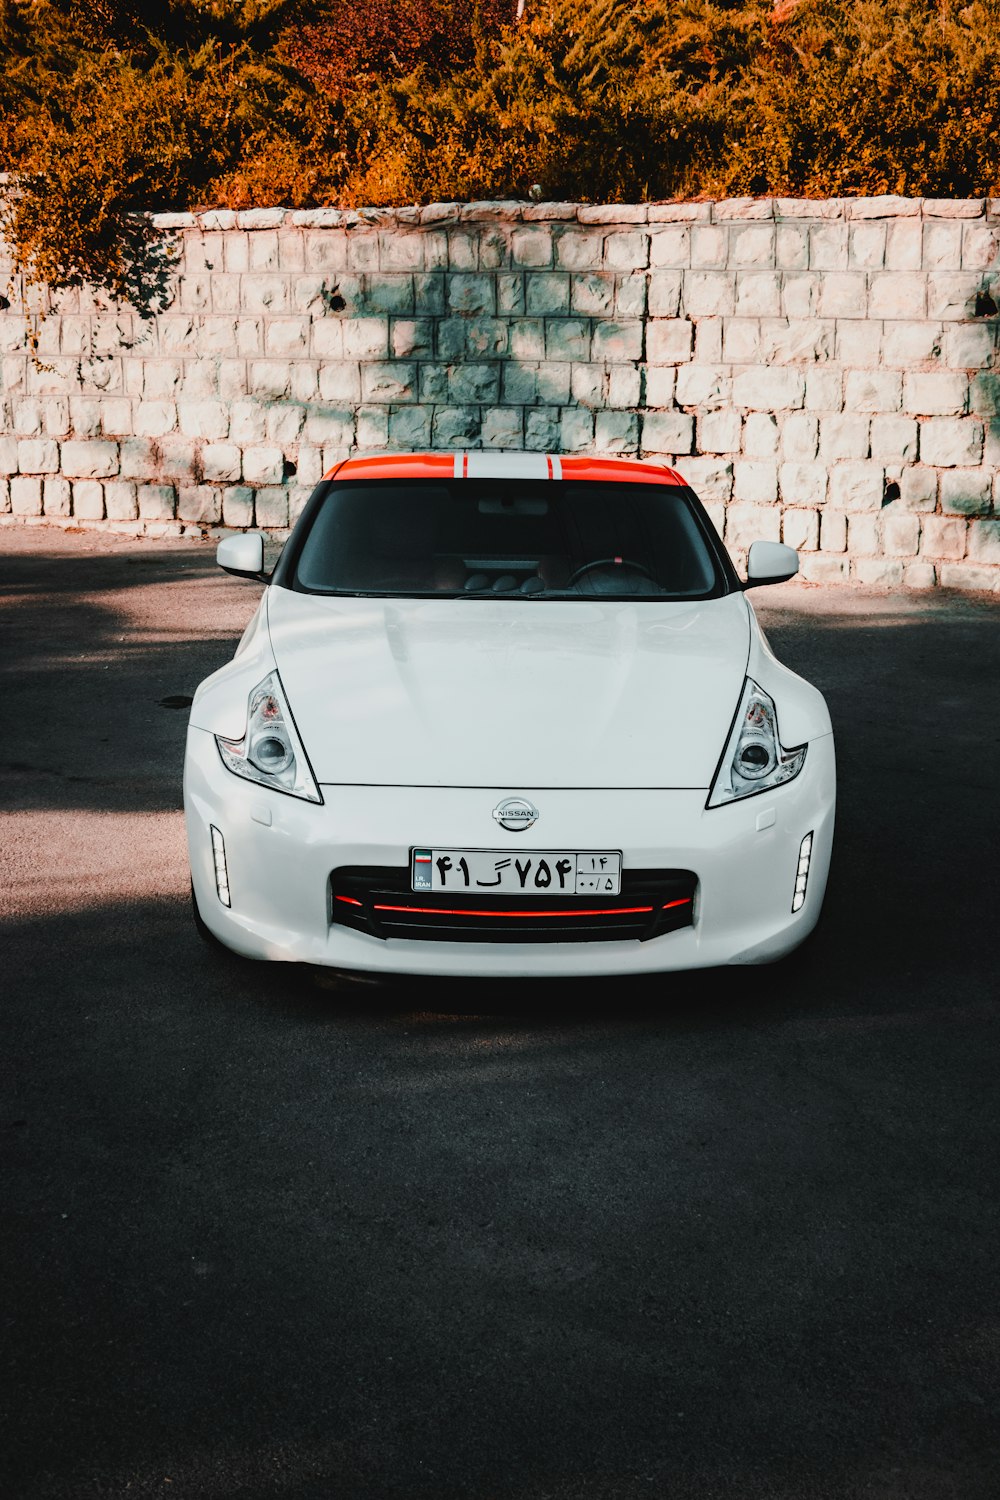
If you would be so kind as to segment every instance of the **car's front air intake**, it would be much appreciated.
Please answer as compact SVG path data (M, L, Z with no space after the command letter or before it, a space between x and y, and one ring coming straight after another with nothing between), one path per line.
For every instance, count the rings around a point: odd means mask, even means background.
M331 921L379 938L498 943L578 942L635 940L644 941L692 925L696 875L686 870L623 870L620 896L604 899L588 896L553 897L547 901L529 895L493 896L413 892L407 867L344 867L332 872L330 893Z

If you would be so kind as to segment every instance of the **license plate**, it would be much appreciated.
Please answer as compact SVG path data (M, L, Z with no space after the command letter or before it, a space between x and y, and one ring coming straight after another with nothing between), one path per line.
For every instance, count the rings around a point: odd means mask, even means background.
M527 893L534 897L580 895L620 895L622 857L620 851L585 852L559 851L521 851L516 854L493 850L446 849L424 848L412 850L411 858L411 882L413 891L514 895Z

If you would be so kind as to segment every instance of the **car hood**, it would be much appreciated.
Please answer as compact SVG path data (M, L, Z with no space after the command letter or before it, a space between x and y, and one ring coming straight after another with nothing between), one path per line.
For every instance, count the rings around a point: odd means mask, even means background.
M545 787L708 787L718 762L743 685L749 648L748 612L742 595L689 603L350 598L309 595L274 587L268 591L268 629L282 684L317 778L321 783L480 786L514 790Z

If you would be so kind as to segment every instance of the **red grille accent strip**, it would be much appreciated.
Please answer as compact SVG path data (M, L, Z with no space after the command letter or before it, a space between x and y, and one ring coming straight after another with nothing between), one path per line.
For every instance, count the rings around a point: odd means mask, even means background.
M426 915L447 915L485 917L533 918L544 917L581 917L652 913L653 907L648 905L622 908L594 909L569 911L563 910L541 910L519 911L482 909L454 909L400 905L374 904L374 910L418 913Z

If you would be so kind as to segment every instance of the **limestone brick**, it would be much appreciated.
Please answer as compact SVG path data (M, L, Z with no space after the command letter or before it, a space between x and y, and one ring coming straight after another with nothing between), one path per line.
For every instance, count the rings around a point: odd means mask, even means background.
M888 270L905 272L918 270L921 264L922 254L922 226L918 218L908 220L898 220L888 225L886 242L885 265Z
M829 502L832 508L848 511L859 510L880 510L884 494L884 469L874 464L846 462L834 466L830 471L829 486Z
M809 266L811 270L826 271L838 271L847 270L849 237L847 224L835 222L810 226Z
M818 420L815 415L805 412L795 412L788 415L783 423L781 435L781 446L782 456L787 460L802 463L808 463L816 460L818 448Z
M767 369L745 371L736 375L733 384L733 400L735 404L753 410L785 410L803 407L805 391L805 377L797 370L772 367Z
M874 273L871 278L868 309L870 317L885 319L911 319L922 316L925 310L927 281L924 276L900 271L888 271L880 273ZM931 316L942 316L932 312Z
M109 520L120 521L134 520L138 517L137 486L132 481L110 480L103 483L104 495L105 513ZM48 499L46 495L46 511L48 512Z
M560 444L567 453L589 449L594 439L594 413L588 410L567 407L562 410L560 424Z
M906 375L903 394L903 409L907 412L919 416L943 415L965 415L968 397L968 380L964 375L944 372L922 373L913 372Z
M607 372L606 393L606 404L608 408L617 410L622 408L639 406L641 400L642 382L642 373L639 367L633 364L610 365Z
M729 460L700 457L682 457L677 465L683 476L703 501L722 504L730 500L733 483L733 462Z
M591 355L592 359L618 363L642 359L643 337L643 326L640 320L625 322L598 322L594 324L591 343Z
M981 461L983 452L983 427L981 423L972 419L954 418L930 418L921 423L920 442L920 452L923 462L939 467L951 467L975 465Z
M219 490L207 484L200 485L179 486L177 493L177 518L187 522L200 525L214 525L221 521L222 517L221 495Z
M944 365L965 371L986 369L997 363L998 347L998 328L995 322L985 323L952 323L944 330L941 348L941 360Z
M800 574L807 582L822 583L843 583L849 580L849 559L845 556L823 553L815 553L804 556L800 561Z
M778 499L778 472L776 463L767 461L741 459L734 462L734 499L758 505L771 505Z
M235 528L248 528L253 525L254 507L254 492L249 486L232 486L222 490L221 496L222 519L225 526Z
M779 222L776 226L775 249L775 262L778 269L791 270L806 270L808 266L809 252L808 228L800 224L789 224Z
M691 244L691 266L699 271L711 268L724 268L728 261L729 234L726 229L716 226L706 226L698 225L692 229Z
M526 277L525 288L525 309L530 316L563 316L570 311L570 289L569 278L561 273L551 272L549 273L531 273Z
M209 482L219 482L238 481L241 476L241 450L236 444L219 443L206 445L202 450L202 469L205 480Z
M885 266L887 237L886 226L884 222L851 223L849 230L848 263L851 268L878 270Z
M915 419L894 415L876 415L871 419L870 440L871 458L884 463L911 464L918 458L918 424Z
M820 455L824 460L861 459L868 457L870 449L870 421L868 417L851 413L824 416L820 420Z
M605 237L603 261L608 267L619 269L646 268L649 263L649 234L645 231L632 230L624 232L620 231Z
M22 474L55 474L59 469L59 448L57 443L50 439L25 439L17 443L17 467Z
M352 408L330 408L323 410L314 410L307 415L304 429L307 442L323 448L349 448L355 441L355 414Z
M651 318L646 327L646 356L650 364L662 365L681 364L690 361L692 355L693 333L694 324L686 318L656 319Z
M823 317L842 318L864 318L867 311L867 278L863 272L849 271L845 272L829 272L822 279L820 286L819 312Z
M249 366L249 394L263 400L281 399L289 395L291 376L291 367L288 361L276 360L252 360Z
M959 274L931 272L927 277L927 313L929 317L947 321L967 319L974 316L977 297L982 288L983 276L974 272L964 272Z
M649 411L643 416L641 441L643 452L679 455L690 454L692 449L694 422L693 417L681 411Z
M679 315L682 286L682 273L678 271L664 271L652 271L648 278L648 312L652 318L676 319Z
M638 449L639 423L636 413L624 411L602 411L597 413L595 421L595 443L598 451L613 453L633 453Z
M734 381L725 368L690 364L680 366L677 371L676 398L678 405L698 407L702 412L731 406L734 402Z
M853 572L858 581L867 586L877 586L893 588L902 583L904 576L904 566L902 562L894 559L867 557L860 557L853 564Z
M735 303L735 275L727 272L704 272L692 270L684 273L684 279L681 311L691 317L704 317L733 315Z
M805 378L805 409L818 412L839 412L843 405L843 373L838 367L807 370Z
M779 488L782 501L789 506L822 506L827 498L828 472L826 465L818 463L786 462L779 466Z
M847 518L847 549L852 557L872 556L880 552L880 527L879 518L875 513L850 514ZM906 521L914 518L904 517ZM914 543L913 551L917 550Z
M1000 520L988 519L970 524L968 538L968 557L971 562L988 564L994 566L1000 565Z
M936 469L913 465L903 468L899 476L900 496L898 505L912 511L931 512L935 510L937 502L938 477Z
M71 478L98 478L116 475L119 470L119 449L117 443L97 440L85 441L73 441L64 442L61 449L62 473Z
M760 323L757 319L738 317L724 320L723 333L722 360L728 364L761 363L761 342Z
M103 485L95 480L78 480L73 483L72 507L74 516L89 520L102 520L105 515Z
M691 228L687 225L672 225L660 226L650 232L650 266L655 267L688 267L691 262Z
M159 441L160 470L163 476L177 482L194 482L198 476L198 443L194 440L179 436L170 435Z
M994 476L992 466L980 468L954 468L941 473L939 479L940 508L943 513L964 516L980 516L988 514L991 509L991 494Z
M559 232L555 240L555 262L559 267L569 270L600 268L603 264L604 237L600 232L573 229Z
M904 317L904 320L886 322L882 331L884 365L896 368L909 368L925 366L936 361L940 355L944 332L941 321L913 321Z
M885 512L882 524L884 540L884 550L889 556L900 557L911 557L916 555L921 531L921 518L916 514ZM927 517L924 524L935 518Z
M845 552L847 545L847 517L843 512L829 511L821 512L820 523L820 546L824 552L833 554Z
M782 310L780 272L749 272L739 271L736 280L735 312L738 317L779 317Z
M558 408L528 410L525 415L525 447L531 451L555 451L558 447L560 432L560 417Z
M482 423L481 436L484 449L500 449L517 450L523 448L524 420L521 410L504 407L486 407L482 414Z
M495 284L492 276L460 273L449 276L447 286L447 305L452 312L478 314L493 314L495 310ZM568 302L568 277L566 283L566 296ZM542 279L535 276L534 281Z
M732 408L724 408L707 412L699 419L697 426L698 439L697 446L702 453L738 453L741 447L742 421L740 413Z
M901 374L897 371L881 369L877 370L851 370L846 373L844 403L846 411L861 414L894 413L900 411L901 402L906 410L913 410L902 401L903 381Z
M361 391L363 401L381 404L416 400L418 392L416 367L411 362L376 362L361 364ZM468 372L478 369L474 367L463 367Z
M903 583L905 587L912 589L929 589L935 587L937 580L937 571L933 564L918 562L904 566L903 573Z
M461 364L452 367L449 373L449 397L454 405L479 403L492 404L499 400L499 368L496 364L484 365Z
M857 366L863 369L874 367L880 362L881 338L881 327L878 321L839 319L836 324L836 358L845 366Z
M159 459L154 442L150 439L140 437L124 438L120 445L120 474L123 479L154 479L158 471Z
M829 318L812 318L805 320L798 318L786 318L786 320L764 320L760 326L760 358L765 365L821 365L833 359L837 337L837 325Z
M435 410L432 428L432 438L434 446L444 448L478 448L481 444L481 420L478 408L466 407L440 407Z
M940 585L945 588L979 591L995 590L997 585L997 573L994 566L972 566L960 563L942 563L938 570Z
M281 529L287 527L289 520L289 508L288 493L283 487L274 485L264 485L255 492L255 525L265 529Z
M215 400L204 401L181 401L177 403L178 424L181 432L186 436L218 440L227 438L229 429L229 410L226 403Z
M742 503L737 499L727 507L725 519L725 539L727 547L744 551L757 540L780 541L781 511L775 502L776 496L772 493L769 503ZM736 465L737 473L740 465Z
M774 457L778 450L779 432L778 425L775 417L769 413L749 412L746 417L743 426L743 452L749 458L765 459Z
M258 486L280 483L284 472L284 455L279 447L255 446L244 449L242 462L244 479L249 485Z
M816 510L790 509L783 512L781 522L781 541L799 551L814 551L818 548L819 525L819 514Z
M673 406L676 381L676 368L672 366L648 366L645 372L645 405L652 409L667 409Z
M9 484L10 507L13 514L23 516L41 515L43 506L43 482L42 478L18 476L10 479Z
M68 480L61 478L48 478L42 482L42 510L37 513L49 516L69 516L71 512L71 485ZM8 483L4 480L1 493L7 497L6 510L10 509Z
M923 518L921 541L921 553L931 558L943 560L960 560L965 556L968 524L964 518L929 515Z

